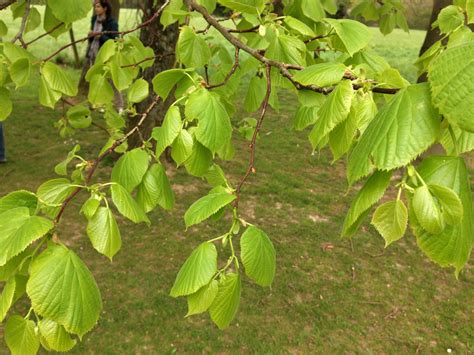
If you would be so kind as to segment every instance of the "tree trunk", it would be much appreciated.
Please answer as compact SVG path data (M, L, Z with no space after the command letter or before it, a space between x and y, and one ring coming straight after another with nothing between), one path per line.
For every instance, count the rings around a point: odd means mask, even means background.
M154 51L156 55L165 55L161 58L156 60L153 65L145 70L142 77L150 84L150 88L152 87L151 83L156 74L162 71L173 68L175 63L175 57L174 53L179 34L178 24L171 25L164 29L158 19L146 27L141 30L140 39L145 46L150 46ZM166 102L160 102L152 112L150 116L145 122L140 130L142 135L146 140L151 134L152 128L162 123L165 113L172 102L170 97ZM144 8L143 21L149 19L154 13L164 2L164 0L144 0ZM144 112L153 100L155 95L151 94L146 100L137 105L137 112ZM139 135L133 135L129 140L129 147L136 147L141 145L141 141ZM128 124L130 128L134 127L141 116L130 117Z
M437 41L441 39L441 35L438 28L433 29L432 24L436 21L439 14L442 9L447 6L452 4L452 0L434 0L432 10L432 12L426 35L422 46L420 50L419 55L420 56L428 49ZM418 78L418 82L427 82L427 76L425 72Z
M112 7L112 16L117 22L119 21L120 13L120 1L118 0L110 0L110 3Z
M279 16L283 16L283 12L284 8L283 0L273 0L273 4L274 8L273 12L277 14Z

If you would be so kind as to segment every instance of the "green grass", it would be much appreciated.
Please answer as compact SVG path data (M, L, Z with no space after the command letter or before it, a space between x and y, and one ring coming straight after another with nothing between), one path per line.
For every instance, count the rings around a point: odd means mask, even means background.
M332 165L328 151L312 156L306 132L295 133L290 130L295 97L282 95L281 112L271 110L265 121L257 149L257 173L251 177L243 192L241 206L245 218L266 231L276 246L278 262L276 278L272 289L263 289L245 279L239 312L231 327L224 331L218 331L206 315L185 319L186 303L184 299L172 299L168 294L178 270L185 259L200 242L221 234L227 226L227 220L202 224L185 232L182 215L191 203L209 189L201 180L188 177L182 169L168 168L177 198L176 208L170 213L159 210L151 214L152 227L137 226L120 219L124 247L111 263L92 249L85 233L85 221L78 213L82 196L67 211L59 233L61 241L74 249L92 270L102 292L104 307L99 324L75 349L74 353L114 354L157 353L239 353L415 353L445 353L449 347L458 353L474 352L474 312L472 305L474 278L473 259L457 281L452 271L435 266L420 252L411 234L384 251L382 238L366 223L351 243L338 237L344 216L354 192L347 193L343 161ZM82 132L72 139L61 139L52 124L62 115L37 105L37 82L35 78L31 85L15 94L15 111L5 124L9 164L0 166L0 196L15 189L36 189L41 182L54 177L53 168L77 142L81 143L83 156L90 157L96 155L104 138L103 133L93 129ZM402 42L410 56L414 59L423 34L414 31L410 36L396 32L390 45L377 36L375 49L395 61ZM236 138L237 161L223 164L232 182L236 183L244 172L248 156L247 143ZM102 164L97 179L108 179L110 166ZM414 75L415 70L407 65L404 70ZM244 117L238 114L233 119L237 122Z

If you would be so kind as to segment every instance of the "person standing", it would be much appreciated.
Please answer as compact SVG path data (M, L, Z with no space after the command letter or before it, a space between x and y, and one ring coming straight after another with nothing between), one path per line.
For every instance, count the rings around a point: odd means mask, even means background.
M5 152L4 137L3 126L1 121L0 123L0 164L5 163L7 162Z

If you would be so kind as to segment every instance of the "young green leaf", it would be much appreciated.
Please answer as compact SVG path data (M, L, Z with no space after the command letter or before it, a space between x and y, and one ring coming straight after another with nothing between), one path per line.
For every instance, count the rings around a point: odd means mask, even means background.
M200 223L214 214L222 208L230 203L235 200L236 196L232 194L225 192L219 192L217 193L211 193L203 197L196 201L189 207L184 216L185 223L187 228L193 225Z
M13 276L7 281L0 296L0 324L4 320L6 315L13 303L16 286L15 277Z
M474 133L474 100L474 96L470 94L473 88L473 83L471 79L474 75L474 41L470 41L463 44L449 48L441 53L431 64L428 71L429 81L431 88L433 103L448 120L456 124L462 129L469 132ZM452 70L452 63L456 63L456 70Z
M344 75L346 68L345 64L339 63L320 63L313 65L309 66L303 70L296 73L294 77L295 80L304 85L315 85L320 87L324 87L334 85L340 82Z
M138 148L132 150L127 152L123 155L119 159L112 170L111 180L121 185L129 192L130 192L139 185L148 169L149 156L145 150Z
M309 136L310 141L314 150L321 146L321 144L330 132L340 123L346 119L350 111L353 93L352 83L348 80L343 80L328 97L325 102L321 107L318 113L318 118Z
M94 248L100 253L107 256L112 261L113 256L120 250L122 243L119 229L112 212L109 208L103 207L99 207L96 212L89 221L87 227L87 233Z
M71 23L82 18L86 16L90 10L91 5L89 0L48 0L48 5L51 9L55 17L60 20L66 23Z
M176 49L176 54L178 58L182 63L188 67L202 67L209 62L211 56L211 52L207 44L202 37L198 35L188 26L184 26L181 30Z
M197 292L192 294L187 297L188 308L188 312L186 316L189 316L201 313L207 311L213 302L217 294L218 290L218 284L217 280L212 280L209 284L202 287Z
M186 104L186 116L191 119L198 118L198 124L196 134L196 139L214 153L227 144L231 138L232 132L232 128L229 115L219 95L204 89L201 89L194 92L189 98Z
M218 292L212 304L209 309L210 316L214 323L221 329L228 327L228 326L234 318L239 306L241 293L241 280L239 274L229 273L220 280Z
M433 234L437 234L442 232L445 227L444 219L437 201L430 192L428 186L424 185L415 190L413 198L413 206L414 212L418 221L423 228L427 231Z
M306 49L305 44L300 40L294 37L286 35L277 35L274 39L270 44L266 52L266 57L285 63L301 65L305 65L306 61L304 56Z
M168 96L172 90L175 86L182 87L186 88L193 85L193 81L188 77L195 69L169 69L171 70L166 70L159 73L154 77L152 81L153 87L154 92L162 98L162 100L166 100Z
M163 123L161 127L155 127L152 132L152 136L156 143L156 156L159 157L165 151L166 147L171 146L180 133L182 128L182 124L181 115L178 106L171 106L168 110L165 116Z
M47 181L41 185L39 187L36 194L41 204L42 204L42 208L48 216L52 217L56 217L56 215L59 211L61 203L71 194L74 189L69 180L64 178L54 179Z
M217 271L217 251L213 243L205 242L200 245L196 248L185 262L179 271L170 293L171 297L176 297L190 295L195 293L202 287L208 284Z
M24 190L20 190L18 191L14 191L6 195L0 199L0 214L14 208L21 207L26 207L30 210L30 214L34 214L37 208L38 202L36 195L32 192Z
M77 105L70 108L67 112L67 117L70 124L73 128L77 129L81 129L86 128L90 126L92 122L91 112L86 106L82 105Z
M347 174L350 185L373 170L372 161L379 170L391 170L406 165L433 144L438 138L440 130L440 117L431 102L431 98L427 84L416 84L401 90L381 109L370 123L349 157Z
M111 186L111 193L112 199L117 209L122 215L130 220L135 223L145 222L146 224L150 224L150 221L146 215L144 211L132 197L128 191L120 184L115 184Z
M437 199L442 209L443 216L445 220L448 224L455 225L461 223L463 216L463 206L461 201L457 194L453 190L448 187L434 184L429 184L428 186L430 191Z
M52 89L46 81L43 75L40 78L39 96L39 100L40 104L46 107L49 107L53 109L55 108L55 105L62 95L61 93Z
M469 179L468 171L463 159L459 157L433 156L425 159L416 169L428 185L439 185L447 187L453 190L459 197L463 205L463 217L461 223L452 226L448 224L441 234L432 234L423 229L413 212L413 208L410 208L410 224L417 239L417 242L422 251L433 261L444 267L451 266L455 267L457 276L469 259L473 243L474 228L473 224L474 218L472 206L472 197Z
M15 83L17 88L24 86L28 81L30 76L31 70L31 64L29 58L21 58L16 61L9 67L9 71L11 79Z
M11 113L13 108L12 102L10 98L10 91L4 87L0 87L0 122L5 120Z
M250 225L243 234L240 241L241 249L241 257L247 276L254 280L258 284L262 286L270 286L274 279L276 266L276 253L273 244L264 231Z
M408 217L407 209L401 200L395 200L384 203L377 208L374 214L371 222L385 240L385 247L389 246L392 243L402 238L405 233L407 227Z
M141 78L137 80L136 80L129 89L128 93L127 94L128 102L133 103L138 103L142 101L148 97L149 95L149 86L148 82Z
M370 208L382 198L386 190L389 185L392 174L391 172L380 171L376 171L366 182L352 202L344 221L342 232L342 236L352 236L360 226L364 218L368 215Z
M71 350L76 344L76 340L71 337L66 331L63 326L47 318L43 318L38 324L40 335L41 333L41 342L45 344L48 349L59 352L67 352Z
M178 166L182 164L191 156L194 144L192 135L186 130L182 129L177 136L172 145L171 156Z
M94 327L99 317L102 306L100 292L92 275L80 258L73 252L62 245L50 244L46 250L35 259L30 268L30 278L27 284L27 292L34 310L38 315L52 320L64 326L67 332L73 333L82 336Z
M192 175L200 177L206 174L209 169L213 163L213 156L211 152L199 142L195 142L193 146L192 152L188 159L186 160L185 165L187 171Z
M440 30L443 33L448 33L463 25L464 23L464 15L459 7L454 5L450 5L441 9L439 13L437 22Z
M7 211L0 214L0 266L5 265L9 260L23 251L32 243L36 240L42 237L52 229L54 225L51 221L39 216L31 216L27 207L19 207Z
M91 196L83 205L80 212L89 220L93 217L100 205L100 200L95 196Z
M90 88L88 94L88 100L93 104L97 106L102 105L108 104L112 101L114 97L114 93L113 89L108 80L103 75L97 74L93 75L90 81Z
M328 23L335 31L337 40L333 41L333 44L336 48L348 53L350 56L367 46L371 39L372 35L367 26L357 21L346 19L331 19L327 18L323 20Z
M53 90L62 93L69 96L76 96L78 91L77 86L74 81L70 74L65 72L62 68L48 61L43 65L41 72L49 86Z
M39 338L35 331L36 326L34 322L26 319L18 315L14 315L8 319L5 328L5 341L12 354L13 355L36 355L39 349L40 343Z

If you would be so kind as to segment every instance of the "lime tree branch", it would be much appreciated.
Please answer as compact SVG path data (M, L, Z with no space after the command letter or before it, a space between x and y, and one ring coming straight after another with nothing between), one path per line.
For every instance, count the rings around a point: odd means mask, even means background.
M58 29L65 24L62 22L58 24L51 29L49 31L45 32L37 37L26 43L25 45L28 46L32 44L46 36L52 33Z
M23 39L23 35L26 28L27 21L30 13L31 5L31 0L27 0L26 3L24 15L23 14L22 20L19 31L18 32L12 40L13 41L10 42L15 43L18 39L25 49L27 45Z
M271 66L267 64L266 67L266 93L263 101L261 107L260 115L252 137L251 141L249 145L250 151L249 163L248 164L247 169L244 175L237 186L235 194L237 198L234 203L234 207L237 208L239 203L240 198L241 190L244 184L250 175L252 173L256 173L255 164L256 140L261 129L263 121L269 105L269 101L271 93Z
M114 34L122 36L135 32L149 25L154 21L158 19L163 10L167 7L171 0L166 0L162 6L158 8L158 9L150 18L139 25L129 30L121 31L106 31L100 32L101 35L108 34ZM40 61L44 62L48 61L66 49L74 45L85 41L97 34L91 36L87 36L71 42L63 46L54 52Z
M156 105L157 105L161 97L157 96L142 114L140 119L138 123L125 135L121 138L115 141L106 151L101 154L94 160L89 163L89 170L87 175L85 179L85 186L89 185L101 161L108 156L119 146L127 140L130 136L139 131L140 126L142 125ZM65 200L62 204L60 210L54 220L55 225L59 222L65 210L70 203L84 187L76 187L71 193Z
M0 10L2 10L8 7L17 1L15 0L0 0Z
M268 58L258 50L249 46L230 33L228 29L220 24L218 20L211 15L206 9L206 8L196 2L196 0L185 0L189 8L201 14L206 21L213 27L227 40L236 47L237 47L246 52L265 65L277 68L279 70L283 77L287 78L298 90L306 89L325 94L329 94L334 88L324 88L313 85L304 85L296 81L293 75L289 70L301 70L305 68L298 65L281 63L281 62ZM398 89L388 89L375 87L371 89L374 92L386 94L394 94L400 90ZM354 85L356 88L360 88L360 85Z

